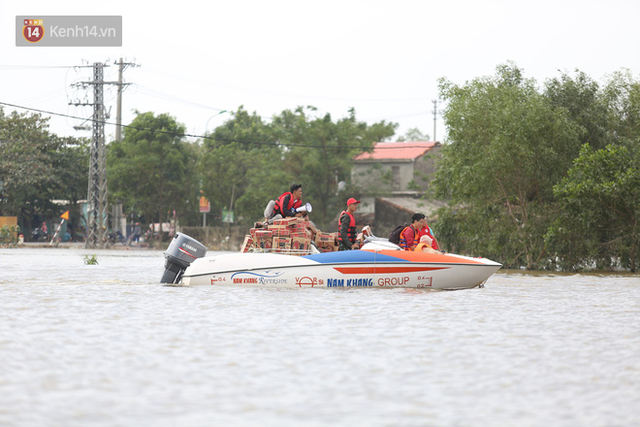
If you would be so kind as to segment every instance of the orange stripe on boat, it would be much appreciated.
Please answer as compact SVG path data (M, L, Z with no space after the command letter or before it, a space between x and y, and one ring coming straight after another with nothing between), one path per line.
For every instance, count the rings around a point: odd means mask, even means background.
M343 274L385 274L400 273L415 272L447 269L450 267L430 267L424 266L420 267L414 266L395 266L393 267L334 267L335 270Z
M446 254L423 253L425 252L405 251L382 250L377 253L390 256L412 262L435 262L439 263L472 264L485 264L480 260L474 260L470 258L463 261L462 262L458 256Z

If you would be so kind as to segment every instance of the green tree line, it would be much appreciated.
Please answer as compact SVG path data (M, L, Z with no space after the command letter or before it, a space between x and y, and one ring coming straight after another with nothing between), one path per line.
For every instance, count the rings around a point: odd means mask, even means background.
M59 137L48 131L48 118L44 118L39 114L33 114L13 112L7 115L0 107L0 216L15 216L19 218L19 225L22 231L27 233L47 218L57 218L61 213L60 206L55 204L54 200L66 200L76 207L79 200L86 199L87 190L88 160L90 145L89 140L82 138ZM78 210L71 218L72 228L78 224L80 214Z
M435 228L439 238L451 251L482 255L499 261L509 268L581 270L594 267L602 269L621 267L635 271L639 259L640 231L638 227L640 210L640 82L627 70L613 73L602 86L580 71L547 80L541 88L512 62L497 67L495 74L457 85L444 78L439 81L440 95L447 103L443 113L450 141L443 149L443 155L436 176L437 195L451 201L441 212Z
M199 198L203 196L210 200L213 222L219 224L222 209L234 210L236 223L248 226L263 218L263 211L269 200L277 198L294 183L302 183L305 201L314 205L313 218L321 227L336 228L332 221L354 189L347 186L346 193L338 193L338 182L349 181L352 157L361 152L373 149L374 143L393 137L397 125L383 121L370 125L357 119L353 109L343 118L334 121L329 114L319 115L314 107L302 107L285 111L266 120L239 107L225 123L203 138L195 140L185 136L185 126L168 113L137 112L134 121L124 128L122 141L112 141L106 145L107 176L109 204L121 202L128 217L142 223L178 221L181 225L192 226L201 224L202 218L199 212ZM72 222L79 222L81 211L78 201L86 198L90 140L84 139L59 138L49 132L47 120L36 114L32 115L13 113L5 117L0 108L0 215L19 215L22 227L26 232L45 218L58 218L61 207L51 202L57 199L70 201Z
M594 267L605 269L620 267L635 271L639 259L640 125L640 82L626 69L612 74L601 84L580 71L546 80L541 86L513 63L499 64L494 75L479 77L460 85L443 78L439 82L440 97L444 102L443 115L448 134L438 166L435 197L450 201L432 226L447 251L490 257L511 268L577 270ZM126 213L144 223L178 220L181 225L200 225L198 202L202 195L211 201L213 224L223 209L234 210L236 222L247 227L260 218L267 202L285 192L293 182L303 184L303 201L313 203L313 220L324 229L332 229L346 196L358 196L373 190L350 186L351 157L393 137L398 125L384 121L370 124L357 120L354 109L338 121L312 107L297 107L266 119L239 107L224 124L198 140L185 136L185 126L170 114L139 113L124 130L124 139L107 144L109 203L122 202ZM50 200L59 199L74 201L86 198L89 143L86 139L60 138L48 132L47 120L38 115L0 112L0 215L57 217L61 212ZM340 181L347 182L346 190L338 191Z
M266 121L255 113L249 113L240 106L231 118L201 140L189 142L184 136L184 127L168 114L139 113L130 126L125 129L123 140L110 143L107 148L108 181L110 198L122 201L128 211L135 212L147 222L161 222L177 219L182 225L198 225L202 221L198 209L200 196L205 196L211 203L211 211L218 214L224 209L233 210L237 223L247 226L263 219L264 209L270 199L276 199L294 183L303 184L303 200L313 205L313 219L320 225L330 227L333 218L348 196L337 192L338 181L349 181L352 157L363 150L372 150L374 143L392 137L397 125L383 121L372 125L358 121L352 109L345 118L334 121L329 114L316 116L314 107L286 110Z

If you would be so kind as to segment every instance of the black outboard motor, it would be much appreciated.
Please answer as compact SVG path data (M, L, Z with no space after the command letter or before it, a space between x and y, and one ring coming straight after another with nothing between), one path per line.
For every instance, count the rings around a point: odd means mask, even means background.
M160 283L168 283L175 284L179 283L183 274L186 269L195 259L203 257L207 251L206 247L194 239L182 233L177 233L165 253L165 270Z

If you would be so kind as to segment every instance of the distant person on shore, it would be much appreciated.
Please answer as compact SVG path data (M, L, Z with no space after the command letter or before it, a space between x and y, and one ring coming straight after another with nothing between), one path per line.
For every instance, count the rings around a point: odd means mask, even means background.
M141 228L139 222L136 222L134 228L132 237L132 241L135 242L139 242L140 237L141 233Z

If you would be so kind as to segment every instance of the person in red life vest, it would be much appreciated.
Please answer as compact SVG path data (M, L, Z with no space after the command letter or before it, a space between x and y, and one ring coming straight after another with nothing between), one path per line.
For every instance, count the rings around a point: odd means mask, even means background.
M409 251L413 251L418 243L419 239L419 231L422 225L422 221L425 217L425 215L419 213L415 213L412 217L412 223L408 226L401 232L399 242L399 246L403 249Z
M354 214L357 210L360 202L354 198L349 198L347 202L347 209L341 212L338 222L338 234L339 250L341 251L345 250L358 249L359 245L356 241L357 234L356 231L356 224Z
M290 187L290 191L282 194L275 203L274 208L274 217L281 214L281 218L298 216L299 217L306 215L306 212L296 212L296 209L302 206L302 184L294 184Z
M436 250L440 251L439 245L437 239L436 239L432 229L428 225L426 217L425 217L422 222L421 229L420 227L419 234L420 238L426 235L427 236L432 240L431 246Z

